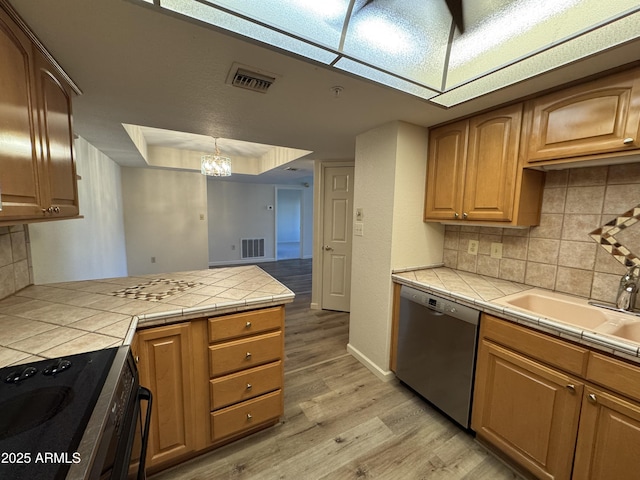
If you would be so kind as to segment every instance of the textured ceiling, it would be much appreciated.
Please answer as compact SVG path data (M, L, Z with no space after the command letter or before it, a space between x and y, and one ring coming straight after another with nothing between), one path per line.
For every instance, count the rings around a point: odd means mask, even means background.
M300 175L311 174L311 160L331 160L354 159L356 135L391 121L401 121L428 126L472 113L611 68L640 59L640 42L630 42L606 53L593 56L448 109L431 104L422 99L278 49L174 15L163 14L151 7L124 0L60 0L45 2L29 0L8 0L84 93L74 101L74 128L78 134L123 166L144 166L145 162L123 127L123 123L196 135L313 151L301 161ZM226 79L233 62L276 73L278 78L266 95L228 86ZM331 88L338 85L344 89L337 98ZM277 181L276 171L268 180ZM183 136L175 141L184 145Z

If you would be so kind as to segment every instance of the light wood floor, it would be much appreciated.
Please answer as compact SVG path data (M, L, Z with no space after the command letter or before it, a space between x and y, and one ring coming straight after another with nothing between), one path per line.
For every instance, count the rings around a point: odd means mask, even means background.
M153 480L204 480L231 479L254 480L372 479L393 480L443 479L495 480L519 478L476 443L472 436L458 427L398 382L382 382L345 351L348 338L348 313L310 310L310 261L288 261L262 267L296 292L296 300L286 307L285 353L285 413L280 423L273 427L211 452L152 477ZM291 268L288 275L282 265L287 263Z

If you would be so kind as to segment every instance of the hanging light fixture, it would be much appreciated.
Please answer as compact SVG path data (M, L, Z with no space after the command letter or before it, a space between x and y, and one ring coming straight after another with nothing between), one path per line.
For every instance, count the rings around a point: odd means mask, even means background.
M209 176L231 176L231 160L227 157L221 155L217 143L217 138L215 138L215 150L213 155L209 154L206 154L201 157L201 174Z

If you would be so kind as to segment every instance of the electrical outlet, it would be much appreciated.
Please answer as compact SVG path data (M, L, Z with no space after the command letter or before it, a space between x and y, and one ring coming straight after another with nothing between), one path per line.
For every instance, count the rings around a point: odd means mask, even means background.
M153 256L151 258L151 263L156 263L156 258L157 257Z
M469 240L468 248L467 252L472 255L477 255L478 253L478 240Z
M491 252L490 254L491 258L501 259L502 257L502 250L503 244L501 243L500 243L495 242L491 243Z
M354 225L354 235L359 236L363 236L363 223L361 222L355 222Z
M199 216L200 220L205 220L205 216L202 212Z

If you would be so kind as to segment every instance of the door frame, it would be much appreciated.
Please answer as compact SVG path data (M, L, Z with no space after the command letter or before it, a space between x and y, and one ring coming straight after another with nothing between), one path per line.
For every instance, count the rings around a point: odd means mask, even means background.
M339 161L319 161L314 163L314 206L313 252L312 265L312 295L310 309L322 309L323 267L323 250L324 228L324 189L326 176L325 169L331 167L353 167L355 172L355 160L343 160Z
M303 258L304 244L305 205L304 192L305 186L289 185L276 185L275 190L275 204L274 227L274 242L275 250L274 254L276 261L279 260L278 255L278 196L280 190L295 190L300 192L300 237L299 258Z

